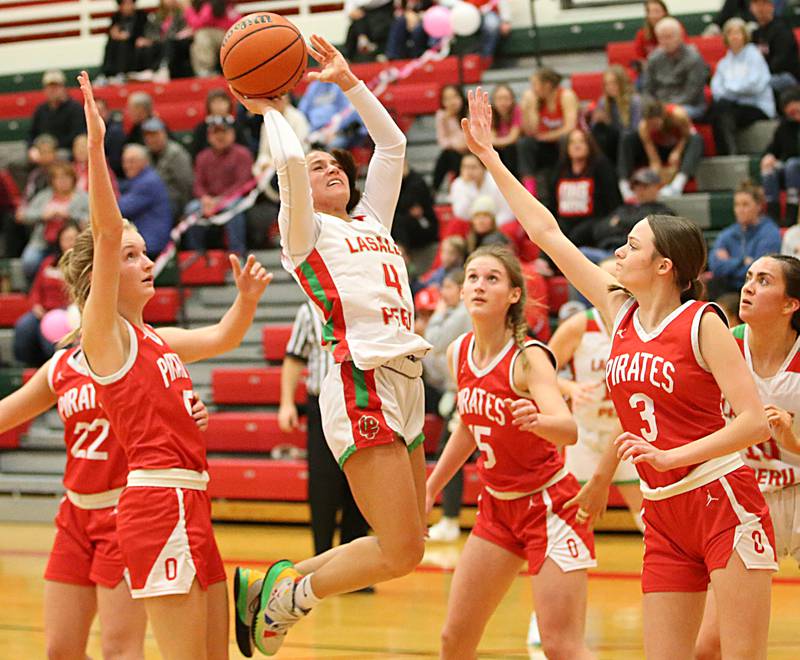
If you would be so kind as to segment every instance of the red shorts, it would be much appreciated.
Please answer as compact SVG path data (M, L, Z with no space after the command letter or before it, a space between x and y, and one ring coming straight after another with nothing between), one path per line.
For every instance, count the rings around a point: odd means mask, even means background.
M216 544L211 523L210 500L206 491L177 488L155 487L127 487L122 494L118 505L117 526L120 547L125 565L125 576L129 584L133 598L139 598L188 593L195 578L203 589L214 583L225 581L226 577L223 563Z
M123 578L124 566L117 539L115 507L88 510L79 508L68 499L63 497L55 520L56 534L45 572L45 580L88 586L100 585L110 588L116 587Z
M577 506L564 510L563 505L578 493L580 487L574 476L569 474L547 489L529 496L511 500L501 500L483 490L478 503L478 512L472 534L499 546L528 561L530 573L537 575L546 558L550 558L565 572L589 568L596 566L593 534L587 525L576 523Z
M644 500L643 514L645 548L642 581L643 592L695 592L707 590L711 571L726 567L735 548L747 568L754 569L777 570L774 534L768 508L755 480L753 471L747 467L742 467L713 482L685 493L661 501Z

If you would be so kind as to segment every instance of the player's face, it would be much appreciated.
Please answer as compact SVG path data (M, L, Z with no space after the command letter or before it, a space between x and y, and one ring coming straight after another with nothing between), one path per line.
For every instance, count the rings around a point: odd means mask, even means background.
M641 220L633 228L629 234L626 243L615 251L616 264L614 273L619 283L633 293L649 285L653 278L656 254L654 244L654 236L647 220Z
M769 321L773 323L782 318L789 322L793 313L800 304L797 300L786 295L785 280L782 267L779 262L769 257L762 257L752 263L746 275L740 298L739 315L742 321L749 324L755 320L762 322Z
M307 157L306 162L315 209L319 211L331 213L339 213L344 212L350 198L349 181L346 173L332 155L321 151L312 151Z
M123 235L121 255L122 262L120 270L119 291L119 301L137 301L143 299L148 300L154 293L154 285L153 262L147 257L145 242L141 235L133 230L126 230Z
M471 316L478 318L505 319L509 307L520 299L521 293L520 289L512 286L507 272L503 264L495 258L490 256L483 256L472 259L466 269L465 280L462 290L462 298Z

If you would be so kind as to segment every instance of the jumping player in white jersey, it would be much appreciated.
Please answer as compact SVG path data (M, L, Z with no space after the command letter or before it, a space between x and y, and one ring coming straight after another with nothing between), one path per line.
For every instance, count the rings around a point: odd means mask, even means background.
M770 255L757 259L748 269L741 295L739 314L744 323L732 330L754 378L770 424L770 439L746 449L742 454L745 463L755 471L757 482L768 504L775 532L777 557L790 556L800 564L800 259L785 255ZM717 608L713 592L709 591L704 619L697 645L696 656L697 660L708 660L721 657Z
M414 332L413 303L404 260L390 233L401 184L406 138L374 95L354 76L342 55L326 40L312 35L310 52L323 68L309 77L336 84L343 90L363 120L376 147L369 165L363 197L355 188L356 170L348 153L313 151L305 156L298 138L270 101L239 99L249 110L262 114L279 179L281 206L279 216L283 262L323 317L323 338L337 362L321 385L320 404L326 439L347 478L357 504L375 533L294 565L285 560L271 565L265 576L247 569L237 569L235 584L237 641L241 652L250 657L253 643L265 654L274 654L283 642L288 629L324 597L352 591L411 572L423 558L425 529L425 471L422 428L424 416L420 360L431 346Z
M469 95L470 117L461 121L469 148L485 163L531 240L544 250L566 276L606 318L615 320L605 377L624 432L616 441L620 459L633 461L642 480L645 552L642 571L644 643L647 658L670 660L692 656L710 582L717 598L723 655L727 657L766 659L772 573L777 567L772 526L767 506L750 469L743 464L738 452L769 437L767 420L753 379L718 307L692 299L703 291L699 278L706 261L706 245L701 233L690 219L652 214L635 225L616 254L616 278L594 265L565 237L551 213L522 186L504 166L492 146L489 96L479 89ZM736 418L726 426L719 405L722 394L730 403Z
M103 145L105 126L97 108L87 72L79 76L87 125L89 161L90 228L82 232L60 263L70 295L81 311L80 337L84 360L98 400L125 453L129 472L115 512L117 536L132 597L142 599L162 657L179 659L228 658L228 629L226 575L212 530L205 442L192 417L193 385L184 363L206 359L237 347L251 324L260 299L272 277L250 255L243 270L237 257L230 255L233 275L238 292L234 303L217 324L198 329L164 328L157 331L143 322L143 309L154 293L153 262L147 257L144 239L121 216L110 181Z
M565 448L565 466L584 485L577 499L566 505L579 504L578 518L592 524L595 517L605 510L610 484L615 485L626 503L638 528L642 530L641 515L642 499L637 471L631 463L617 461L613 441L622 432L617 415L605 384L605 368L611 346L609 324L595 307L569 317L560 325L548 344L561 367L568 365L573 375L573 380L559 378L559 387L572 403L572 411L578 426L578 443ZM598 265L611 274L615 266L613 259L606 259Z

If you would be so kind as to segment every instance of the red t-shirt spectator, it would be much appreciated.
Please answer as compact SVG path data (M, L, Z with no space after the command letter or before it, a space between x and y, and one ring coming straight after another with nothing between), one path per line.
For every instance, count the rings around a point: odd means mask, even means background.
M47 311L60 308L66 308L70 302L65 286L63 276L57 265L55 255L48 255L42 262L33 282L28 296L31 306L40 305Z

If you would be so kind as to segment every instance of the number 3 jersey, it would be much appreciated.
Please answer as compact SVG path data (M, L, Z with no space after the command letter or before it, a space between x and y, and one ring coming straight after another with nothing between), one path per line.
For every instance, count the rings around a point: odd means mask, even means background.
M207 469L205 442L191 412L193 397L193 385L188 373L180 358L150 326L139 328L125 321L129 333L130 349L126 362L116 373L106 376L99 376L88 370L97 389L97 396L126 454L130 471L177 468L202 472Z
M725 317L716 306L697 301L688 301L672 312L650 333L639 323L636 300L631 299L624 304L617 315L610 354L606 367L606 382L623 429L645 439L661 450L673 449L708 435L724 426L720 402L720 389L701 356L699 344L699 328L702 315L711 310ZM652 488L666 486L681 480L696 466L692 465L660 472L645 462L637 465L639 476Z
M63 482L68 490L83 494L94 494L116 489L125 486L128 471L126 458L122 447L116 439L97 397L96 389L83 361L80 347L58 350L51 359L48 370L48 383L51 390L57 397L57 411L64 425L64 436L67 452L67 459Z
M513 373L516 361L522 356L522 351L512 339L485 368L479 369L473 362L474 335L470 331L456 340L453 358L458 385L457 408L461 420L470 430L481 452L476 465L482 483L493 491L526 494L538 491L563 468L563 460L556 446L543 438L512 425L512 415L506 399L531 398L529 394L517 390L513 383ZM529 341L525 346L538 346L547 352L555 368L555 358L546 346L536 341Z
M414 332L414 306L404 259L386 227L369 214L357 215L349 222L337 217L321 213L316 215L319 233L313 249L303 261L293 268L287 258L285 265L323 316L323 343L331 350L337 363L351 359L360 370L373 369L394 358L405 355L424 356L431 345Z

